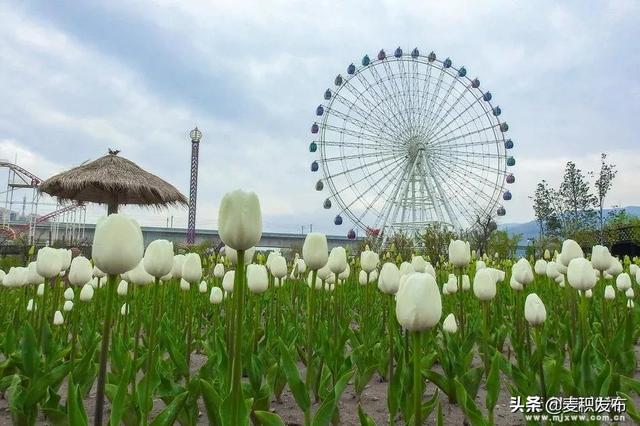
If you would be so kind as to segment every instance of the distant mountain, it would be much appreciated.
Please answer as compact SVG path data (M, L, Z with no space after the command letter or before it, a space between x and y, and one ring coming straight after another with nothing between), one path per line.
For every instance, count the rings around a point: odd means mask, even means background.
M530 238L538 238L539 234L538 224L535 220L524 223L511 223L499 224L497 228L507 231L510 235L518 234L522 234L522 241L525 241ZM640 206L629 206L613 209L605 209L604 212L605 218L609 212L615 210L625 210L627 214L640 217Z

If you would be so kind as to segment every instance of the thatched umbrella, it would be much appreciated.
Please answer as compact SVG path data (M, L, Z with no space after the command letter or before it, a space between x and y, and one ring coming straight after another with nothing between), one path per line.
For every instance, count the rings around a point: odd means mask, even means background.
M157 176L147 172L131 161L117 155L118 151L109 150L109 154L98 159L53 176L39 185L40 191L63 200L100 203L108 205L108 214L117 213L118 205L127 204L146 205L155 206L184 205L188 204L186 197L172 185Z

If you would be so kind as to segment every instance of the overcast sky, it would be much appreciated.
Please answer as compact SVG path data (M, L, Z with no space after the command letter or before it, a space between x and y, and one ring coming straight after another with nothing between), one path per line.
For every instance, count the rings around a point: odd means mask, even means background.
M200 154L197 227L216 228L218 203L223 193L239 187L256 191L261 198L265 231L298 232L305 223L330 233L344 234L349 228L332 226L333 211L322 210L323 195L312 188L318 176L309 172L309 128L314 119L314 111L335 75L367 53L374 55L381 47L391 52L398 45L447 56L479 78L501 107L516 146L515 184L504 222L523 222L534 217L529 198L541 178L558 184L565 161L574 160L582 170L597 169L600 152L607 152L620 171L606 205L639 205L640 161L637 120L640 115L640 1L565 2L547 1L308 1L112 1L17 1L0 5L0 157L14 161L44 178L114 149L188 193L190 150L189 131L197 124L204 134ZM165 225L167 216L174 215L174 226L186 226L186 210L163 212L129 208L142 224ZM90 220L103 209L90 209Z

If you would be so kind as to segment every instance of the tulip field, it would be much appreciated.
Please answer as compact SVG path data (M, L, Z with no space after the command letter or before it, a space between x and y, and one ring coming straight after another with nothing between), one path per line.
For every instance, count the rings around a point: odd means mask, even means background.
M277 252L256 250L262 231L260 204L256 194L236 190L222 198L218 221L224 251L203 253L177 248L170 241L156 240L144 247L140 226L131 218L116 212L98 222L90 256L85 257L65 248L41 247L25 265L2 272L0 308L0 424L103 425L284 425L388 425L455 424L488 425L640 423L636 346L640 332L640 312L634 301L640 280L639 259L616 258L603 246L584 248L567 238L559 251L547 250L537 258L504 259L478 252L463 240L451 241L447 256L429 260L418 248L410 258L403 258L392 245L380 244L358 251L328 246L324 234L308 233L301 252L285 257ZM559 413L588 416L552 420Z

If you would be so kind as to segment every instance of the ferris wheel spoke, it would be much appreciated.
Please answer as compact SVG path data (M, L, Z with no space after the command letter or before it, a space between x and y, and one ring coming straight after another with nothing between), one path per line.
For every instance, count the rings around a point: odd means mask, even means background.
M374 75L374 82L372 82L365 76L363 72L357 72L356 75L358 81L367 89L365 90L376 104L373 108L373 110L380 110L383 115L387 118L387 121L390 121L395 124L395 128L400 134L401 124L403 124L396 120L390 120L386 113L387 109L383 108L387 103L385 98L381 97L381 96L375 89L379 87L377 80ZM365 69L375 69L371 66Z
M451 113L458 105L462 99L465 99L465 95L468 93L466 88L460 92L455 101L451 103L446 111L441 118L439 114L435 118L436 125L431 128L427 133L427 138L430 137L442 127L442 123L445 122L445 117L448 117Z
M364 164L348 169L343 170L339 172L332 174L327 170L325 170L325 179L332 179L350 173L361 170L369 166L396 159L396 155L387 155L382 158L371 163ZM323 168L326 169L326 164L323 164Z
M478 129L446 139L437 138L439 139L430 140L428 146L432 147L433 146L438 146L448 142L450 142L484 132L495 129L497 127L499 127L499 123L497 124L482 128ZM446 134L441 136L442 137L446 136L450 134L455 131L459 130L463 127L469 123L466 123Z
M407 129L411 129L413 124L411 121L409 114L409 109L407 105L407 98L411 95L406 91L401 90L397 83L397 79L392 77L396 76L395 75L392 70L390 64L388 60L383 61L383 65L388 75L392 78L389 78L389 85L400 111L404 111L402 116L406 123ZM400 67L398 66L399 73L398 75L402 81L405 72L400 70ZM398 100L398 95L403 94L406 96L401 96Z
M365 175L359 180L342 189L336 191L336 195L340 195L341 192L349 189L356 188L356 185L368 179L381 171L385 171L382 176L368 186L368 188L364 191L358 191L357 189L353 192L357 194L350 203L345 205L342 212L352 207L356 202L364 200L364 196L370 191L378 186L385 178L389 182L397 178L399 172L396 170L401 169L402 164L400 160L398 160L379 169L370 175ZM390 183L386 183L379 192L377 197L372 198L371 203L371 207L383 195ZM394 178L390 179L388 178L393 174Z
M395 96L390 91L386 84L384 79L379 75L376 65L371 66L371 71L378 86L385 92L386 96L390 101L394 105L389 105L396 108L395 109L402 121L402 126L401 126L404 130L408 130L410 128L409 124L402 113L402 109L398 103ZM391 80L390 76L387 80Z
M359 142L353 142L326 140L315 140L316 144L321 144L328 147L356 148L360 149L375 150L380 150L389 151L389 149L384 146L380 144L370 144ZM391 151L399 151L399 148L392 148Z
M358 107L354 104L351 105L349 109L355 111L364 121L355 118L351 121L357 122L361 128L376 128L373 123L368 124L371 118L369 114L369 117L362 109ZM386 119L385 120L379 119L378 122L384 127L376 127L379 131L387 136L386 141L392 142L394 135L391 131L391 133L384 128L388 126L388 123L392 123L393 121ZM329 110L331 112L335 115L341 118L347 120L343 117L352 117L349 115L341 112L337 113L339 110L335 109L331 107ZM344 104L341 100L348 101L337 93L334 95L336 100L340 100Z
M451 94L452 91L456 83L458 83L457 79L452 78L445 94L440 100L437 107L433 113L433 117L428 124L425 130L428 135L433 128L439 124L438 120L441 111L444 105L448 104L447 100Z
M339 100L341 104L345 105L351 110L355 111L361 118L367 122L373 121L373 123L367 127L373 127L374 123L384 125L380 130L382 131L383 128L388 128L389 125L395 122L389 119L389 117L379 115L380 113L378 106L371 106L369 113L356 105L354 102L340 95L338 91L334 95L335 100ZM391 138L394 134L393 130L389 128L389 131L382 132Z
M442 84L445 73L444 68L440 68L440 73L436 82L433 95L431 94L428 107L425 113L421 117L421 127L428 127L429 124L432 117L433 109L435 107Z
M337 117L342 119L345 123L354 124L361 129L365 129L371 127L367 123L362 121L363 120L358 119L351 115L348 115L336 109L328 108L327 113L331 114ZM379 139L385 140L389 144L393 144L392 140L386 138L381 136L382 135L377 135ZM385 136L391 137L392 135L382 132Z
M327 163L344 160L358 159L371 158L379 158L383 156L383 155L377 152L372 153L366 153L368 154L361 153L345 156L328 157L324 157L318 160L319 163ZM395 152L391 154L394 158L399 156L399 152Z
M485 192L481 186L478 186L481 181L485 186L489 188L493 187L495 192L495 188L498 183L491 180L484 176L478 174L470 169L465 169L465 173L468 175L463 174L457 167L452 167L444 168L444 165L442 165L443 169L440 170L446 170L449 175L453 174L461 178L465 185L458 185L464 189L466 184L472 186L479 191L476 195L477 196L484 198L485 201L491 201L491 199ZM436 165L437 168L441 167L440 165ZM470 176L476 179L469 179ZM451 181L450 179L446 181Z
M428 101L430 101L429 97L432 77L432 71L434 67L430 64L428 64L427 69L424 80L422 86L423 89L420 96L418 105L418 109L419 113L418 118L421 119L422 115L422 110L423 112Z
M448 164L455 166L456 164L461 165L460 163L472 169L480 170L494 173L499 174L503 173L503 171L493 166L482 163L478 163L466 159L461 157L457 157L453 158L440 152L436 153L435 152L430 154L439 157L443 163Z
M494 159L504 159L505 157L504 155L493 153L466 151L451 150L449 146L447 146L439 150L441 152L453 155L457 158L465 158L469 157L473 158Z
M415 161L407 162L400 178L394 186L394 190L392 194L392 199L386 202L381 210L381 214L378 217L374 226L384 232L387 222L391 219L392 225L398 213L402 199L401 194L405 193L409 182L408 178L415 163ZM382 218L382 222L378 221Z
M371 142L378 145L382 145L379 137L375 135L368 133L345 128L323 123L322 126L324 129L339 133L340 134L344 134Z
M455 148L474 147L478 147L488 145L494 145L492 144L502 145L504 141L503 139L492 139L488 140L482 140L467 142L459 144L447 144L446 147L449 148Z
M411 80L408 74L408 63L407 65L402 57L396 60L395 62L399 71L400 79L400 84L402 88L402 92L406 95L404 99L405 110L407 111L408 120L412 127L414 122L413 111L414 106L413 103L414 93L411 86L412 78Z
M444 134L441 133L446 129L453 123L457 122L457 118L459 118L459 116L454 119L449 121L446 125L442 126L437 132L433 132L429 137L436 140L443 136L446 136L457 130L474 122L485 117L489 117L490 110L486 110L482 104L483 103L474 102L469 105L469 107L462 113L466 113L469 109L474 108L475 112L475 105L480 104L482 111L471 119L462 123L457 127Z

